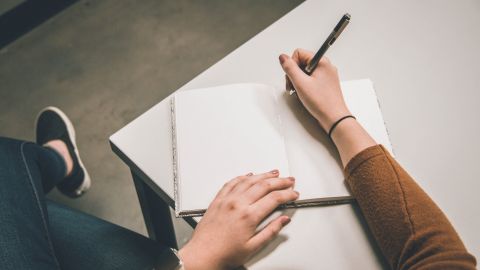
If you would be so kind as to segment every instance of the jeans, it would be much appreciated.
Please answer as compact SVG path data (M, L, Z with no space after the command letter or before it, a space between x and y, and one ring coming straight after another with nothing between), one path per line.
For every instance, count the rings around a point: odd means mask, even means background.
M66 166L62 157L54 150L31 143L0 137L0 269L152 269L166 248L160 244L139 234L92 216L67 207L46 199L45 195L65 176Z

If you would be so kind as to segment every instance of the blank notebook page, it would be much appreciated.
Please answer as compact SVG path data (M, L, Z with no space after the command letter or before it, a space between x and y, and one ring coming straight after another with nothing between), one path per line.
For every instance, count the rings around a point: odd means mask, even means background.
M284 140L280 124L277 97L274 90L269 86L257 84L235 84L223 86L179 92L172 98L172 123L174 123L176 156L176 209L177 213L183 210L193 210L207 208L224 183L237 176L246 174L250 172L257 173L265 172L279 168L281 175L289 176L289 172Z

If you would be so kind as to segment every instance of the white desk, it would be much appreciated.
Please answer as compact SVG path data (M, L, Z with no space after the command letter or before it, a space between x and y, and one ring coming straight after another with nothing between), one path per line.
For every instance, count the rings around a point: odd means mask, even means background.
M297 47L317 49L342 14L347 11L352 14L352 22L328 53L329 58L338 66L342 80L371 78L375 85L396 157L440 206L451 220L470 251L480 258L480 210L480 197L476 195L480 189L477 172L480 150L480 125L477 118L480 114L480 52L480 1L414 1L320 1L312 0L305 2L185 85L179 90L242 82L256 82L283 85L283 73L278 63L278 55L283 52L290 53ZM293 215L292 222L275 242L251 262L251 269L320 269L373 269L382 267L374 245L370 241L362 220L349 205L323 208L299 209ZM123 159L129 161L129 166L136 166L142 175L151 180L155 189L167 203L173 206L172 162L169 106L168 97L110 137L112 146L123 153Z

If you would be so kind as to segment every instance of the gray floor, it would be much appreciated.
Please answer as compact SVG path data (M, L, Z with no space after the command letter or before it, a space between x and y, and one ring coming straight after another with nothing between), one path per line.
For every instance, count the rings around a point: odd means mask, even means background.
M108 139L110 135L214 63L299 4L299 0L180 1L176 0L164 1L153 0L133 1L106 0L102 1L80 1L0 51L0 135L33 141L33 127L36 113L45 106L54 105L64 110L75 124L82 157L93 179L93 187L81 198L71 201L54 190L48 197L141 233L146 233L134 187L128 169L110 150ZM180 226L180 241L184 236L185 224Z
M15 7L25 1L21 0L2 0L0 3L0 15L6 12Z

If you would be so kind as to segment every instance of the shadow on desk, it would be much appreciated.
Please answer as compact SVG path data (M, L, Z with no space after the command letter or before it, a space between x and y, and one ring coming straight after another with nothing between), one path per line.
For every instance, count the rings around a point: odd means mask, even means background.
M259 251L255 256L251 258L247 265L248 267L252 266L258 262L259 261L266 257L278 248L280 245L288 240L288 237L280 232L280 234L271 242L264 248ZM295 215L296 209L284 209L286 210L282 210L280 215L285 215L291 218ZM244 268L242 269L246 269L248 268Z

